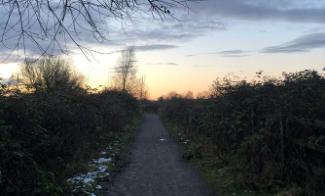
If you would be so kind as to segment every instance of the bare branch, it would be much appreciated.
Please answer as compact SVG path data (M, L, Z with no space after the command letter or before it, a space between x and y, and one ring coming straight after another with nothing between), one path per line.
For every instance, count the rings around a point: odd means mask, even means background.
M23 50L23 55L51 55L59 53L67 53L71 47L71 44L79 48L84 55L94 51L87 48L81 44L82 40L79 36L81 32L86 32L99 42L106 40L106 29L101 27L107 23L107 19L114 18L124 19L126 17L131 17L130 14L139 11L157 15L161 18L167 15L171 15L170 8L187 7L187 3L195 0L0 0L0 12L3 17L0 21L0 39L1 47L14 51Z

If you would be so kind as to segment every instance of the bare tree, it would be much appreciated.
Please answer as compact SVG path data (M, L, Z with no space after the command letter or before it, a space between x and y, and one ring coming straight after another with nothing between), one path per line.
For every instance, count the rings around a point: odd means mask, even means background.
M135 61L136 63L135 57L135 53L134 48L131 47L127 49L122 51L122 55L120 59L119 60L119 64L115 69L116 74L114 79L115 87L123 91L132 91L135 83L136 77L136 71Z
M146 86L145 79L145 77L141 77L139 80L139 85L138 83L139 87L138 94L139 94L138 96L140 100L143 100L147 98L148 96L148 90Z
M72 70L70 62L66 60L58 58L44 58L37 61L30 59L26 60L24 64L22 65L21 70L21 77L20 81L26 86L27 90L38 91L70 91L73 89L79 89L82 85L83 81L83 77Z
M122 51L122 53L121 57L118 62L118 66L115 67L115 74L113 77L113 88L118 89L116 90L126 91L132 94L141 100L145 99L148 95L148 91L147 87L145 83L145 79L142 75L142 77L138 77L137 74L137 67L135 64L136 60L135 55L135 51L133 47L130 47L125 50Z
M2 17L0 20L0 41L1 47L11 51L22 50L26 53L32 47L35 53L47 54L58 53L67 53L70 45L72 44L76 46L85 54L92 51L84 46L79 38L80 32L88 32L90 37L91 36L98 41L106 40L105 29L100 25L105 23L108 18L118 18L123 19L131 16L131 14L139 11L150 12L154 15L162 17L171 13L170 9L178 7L187 7L187 3L193 0L34 0L0 0L0 13Z

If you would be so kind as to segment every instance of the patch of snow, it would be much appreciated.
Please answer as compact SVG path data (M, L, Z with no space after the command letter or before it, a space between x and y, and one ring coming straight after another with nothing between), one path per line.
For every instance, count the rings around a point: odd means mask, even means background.
M67 182L70 183L73 188L72 191L76 193L86 193L87 195L96 196L96 191L93 194L94 190L98 190L99 190L103 188L101 185L97 184L98 180L98 179L102 179L105 178L110 175L109 170L109 165L114 164L113 159L114 161L115 154L120 150L118 146L119 146L119 142L114 142L114 143L107 146L105 151L100 152L100 157L96 159L91 160L89 163L89 167L91 170L86 173L77 174L77 175L67 179Z
M86 176L82 181L86 184L88 184L94 182L94 179L92 175L90 176Z
M100 158L92 161L96 164L101 164L110 162L113 160L110 158L104 158L102 157Z
M182 143L187 144L191 141L187 139L188 140L186 140Z
M100 165L99 167L98 165L98 170L101 172L105 172L107 170L107 166L105 165Z
M90 166L94 168L94 170L90 171L85 174L80 174L68 179L67 181L72 184L73 184L74 187L73 192L87 191L87 187L93 187L96 185L96 189L100 189L103 188L99 185L94 184L96 183L96 179L101 178L103 178L109 176L108 168L107 164L111 162L112 160L113 159L109 158L100 157L100 158L93 160L89 164ZM89 192L90 195L95 195L95 193L91 193Z

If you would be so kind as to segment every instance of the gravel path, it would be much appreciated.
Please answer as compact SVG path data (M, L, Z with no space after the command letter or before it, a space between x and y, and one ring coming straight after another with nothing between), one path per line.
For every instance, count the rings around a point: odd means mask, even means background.
M140 132L136 138L132 148L131 162L123 169L121 173L117 175L112 184L108 196L205 196L210 195L207 187L194 169L184 161L182 160L181 155L176 143L169 137L158 116L153 114L145 114L143 123L142 123Z

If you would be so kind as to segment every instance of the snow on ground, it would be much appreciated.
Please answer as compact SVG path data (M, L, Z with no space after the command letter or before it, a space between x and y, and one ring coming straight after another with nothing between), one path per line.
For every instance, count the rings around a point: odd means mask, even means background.
M114 147L110 146L108 146L106 151L101 152L99 158L91 160L88 165L91 170L86 173L81 173L74 176L66 180L72 187L72 191L77 194L81 193L86 194L92 196L96 196L96 192L100 191L103 187L97 183L101 180L108 177L110 174L109 167L110 169L114 161L113 160L110 156L114 157L115 153Z
M176 140L180 143L182 143L186 145L190 143L191 141L188 139L187 138L185 135L179 132L178 131L176 138Z

